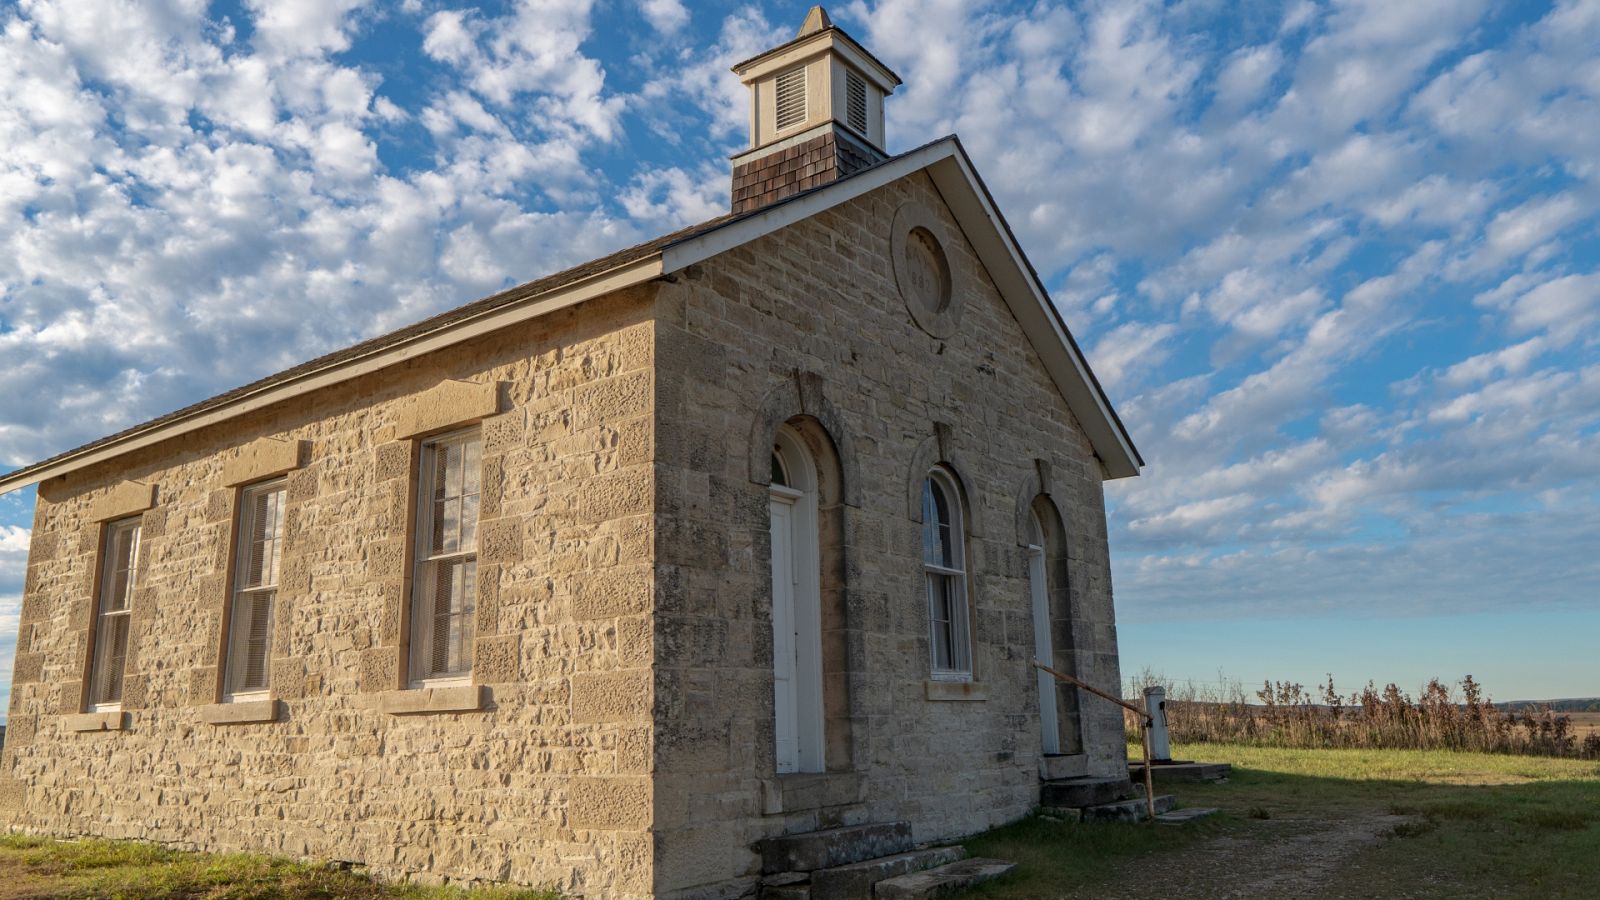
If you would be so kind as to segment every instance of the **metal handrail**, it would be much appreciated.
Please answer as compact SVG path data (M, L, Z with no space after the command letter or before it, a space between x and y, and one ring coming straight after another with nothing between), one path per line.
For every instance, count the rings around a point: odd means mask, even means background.
M1124 700L1092 686L1077 678L1047 666L1035 659L1032 665L1058 679L1075 685L1098 697L1107 700L1133 712L1140 717L1141 729L1141 741L1143 753L1143 774L1145 785L1148 818L1153 821L1157 815L1153 787L1153 779L1151 763L1150 731L1153 726L1153 719L1148 711Z

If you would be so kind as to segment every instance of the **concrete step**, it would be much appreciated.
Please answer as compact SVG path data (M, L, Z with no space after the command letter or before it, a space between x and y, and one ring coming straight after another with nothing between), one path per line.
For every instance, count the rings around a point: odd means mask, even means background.
M1085 822L1126 821L1141 821L1148 815L1146 799L1142 797L1082 808L1081 820ZM1171 795L1156 795L1155 800L1156 815L1169 812L1175 805L1175 797Z
M1134 789L1129 779L1116 777L1083 777L1043 782L1041 786L1041 805L1048 807L1086 807L1108 803L1128 798L1134 794Z
M1183 762L1177 763L1152 765L1152 778L1157 783L1193 783L1218 782L1227 780L1231 774L1231 765L1226 763L1211 763ZM1143 776L1143 763L1132 763L1129 768L1131 781L1142 784Z
M873 897L879 900L922 900L950 895L980 883L1004 876L1015 869L1015 863L996 859L975 858L964 860L921 872L911 873L880 881L873 887Z
M943 847L911 851L812 872L810 882L810 900L870 900L874 884L881 881L906 874L927 870L961 860L966 855L962 847Z
M1156 820L1159 824L1170 825L1180 825L1212 816L1218 812L1218 808L1191 807L1172 811L1157 815Z
M906 852L913 847L911 827L907 821L849 826L771 838L758 842L756 849L762 857L763 874L811 871L837 867L872 859Z

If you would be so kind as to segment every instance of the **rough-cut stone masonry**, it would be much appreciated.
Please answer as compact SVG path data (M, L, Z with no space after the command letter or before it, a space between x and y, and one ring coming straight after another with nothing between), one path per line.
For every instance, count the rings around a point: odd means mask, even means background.
M1018 818L1038 802L1040 736L1025 552L1019 541L1017 508L1040 490L1040 459L1065 531L1065 558L1051 561L1068 588L1056 598L1058 663L1110 691L1119 685L1100 466L1081 430L926 176L916 175L716 258L661 294L657 327L658 507L655 818L659 891L737 896L760 866L751 845L761 837L837 824L909 819L919 841L950 838ZM774 776L768 502L749 448L764 463L772 431L751 426L792 416L816 417L844 451L845 486L842 651L825 664L830 704L846 703L850 747L829 757L830 774ZM948 702L928 679L928 626L918 523L909 516L907 495L929 466L942 461L957 469L972 508L970 551L977 689ZM936 211L962 311L956 332L943 341L917 329L898 293L889 256L895 210L910 200ZM1125 763L1120 709L1085 703L1080 716L1087 772L1115 775Z
M27 577L8 735L0 761L0 818L27 831L152 839L183 847L259 851L360 862L381 875L526 882L591 897L737 896L755 885L758 839L831 825L905 819L919 841L956 837L1022 816L1037 801L1041 757L1022 522L1031 505L1060 513L1051 551L1056 662L1111 690L1119 683L1099 461L926 175L917 174L645 287L602 298L41 485ZM482 419L483 486L474 686L402 691L406 576L417 438L461 419ZM773 427L793 419L827 467L821 509L826 773L775 777L767 462ZM287 470L288 525L267 711L217 711L230 524L239 473ZM914 493L928 467L943 462L958 473L969 509L975 684L929 683L928 621ZM79 722L99 526L95 513L143 503L142 579L136 593L123 714ZM953 331L938 339L917 327L900 296L890 260L895 213L908 201L930 210L951 269ZM1060 706L1076 770L1110 776L1123 762L1119 711L1066 696Z
M260 413L41 487L0 792L7 822L30 831L151 839L183 847L262 851L361 862L383 875L550 884L588 896L644 897L653 886L649 790L651 625L653 332L650 289L614 296L319 393L312 400ZM482 710L402 715L398 649L413 442L394 438L423 415L414 400L447 379L490 386L491 415L483 419L483 498L475 675L487 700ZM233 491L225 486L228 467L259 437L309 442L309 458L288 475L288 521L271 678L278 720L251 724L207 724L215 700ZM99 526L86 521L91 507L130 480L156 486L156 505L143 514L142 577L137 591L121 731L68 732L66 714L78 712Z

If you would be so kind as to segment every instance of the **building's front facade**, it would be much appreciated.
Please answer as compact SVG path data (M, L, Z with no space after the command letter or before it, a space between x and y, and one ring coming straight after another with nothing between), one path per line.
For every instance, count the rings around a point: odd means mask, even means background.
M843 824L907 820L919 841L956 837L1020 817L1037 804L1040 774L1116 774L1124 764L1121 713L1038 679L1035 654L1110 691L1119 685L1101 481L1138 473L1139 459L953 138L884 159L881 102L898 81L826 20L742 69L753 91L752 151L736 161L735 196L749 211L499 295L10 475L0 488L39 483L7 740L0 761L0 818L30 832L140 838L199 849L264 851L355 862L383 875L537 883L592 897L741 896L757 884L760 839ZM767 106L788 124L763 133Z

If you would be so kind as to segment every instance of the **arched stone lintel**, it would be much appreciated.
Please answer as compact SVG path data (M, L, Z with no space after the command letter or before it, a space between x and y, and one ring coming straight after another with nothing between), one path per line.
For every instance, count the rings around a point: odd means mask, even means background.
M981 506L971 474L974 470L967 465L961 453L953 447L953 429L945 423L935 422L935 433L921 442L913 454L907 480L907 510L909 518L916 523L922 523L922 484L928 473L936 466L944 466L954 474L965 501L964 511L969 537L978 537L983 535L980 511Z
M1028 546L1029 523L1034 501L1039 496L1049 497L1054 504L1052 470L1051 463L1044 459L1035 459L1034 470L1024 476L1016 495L1015 508L1015 522L1017 542L1019 546Z
M790 377L775 386L763 397L750 430L748 449L748 472L750 481L762 485L771 485L770 453L775 433L785 422L800 416L809 416L819 423L838 454L841 479L841 501L847 506L860 506L858 467L850 431L841 412L826 396L823 379L816 373L794 370Z

